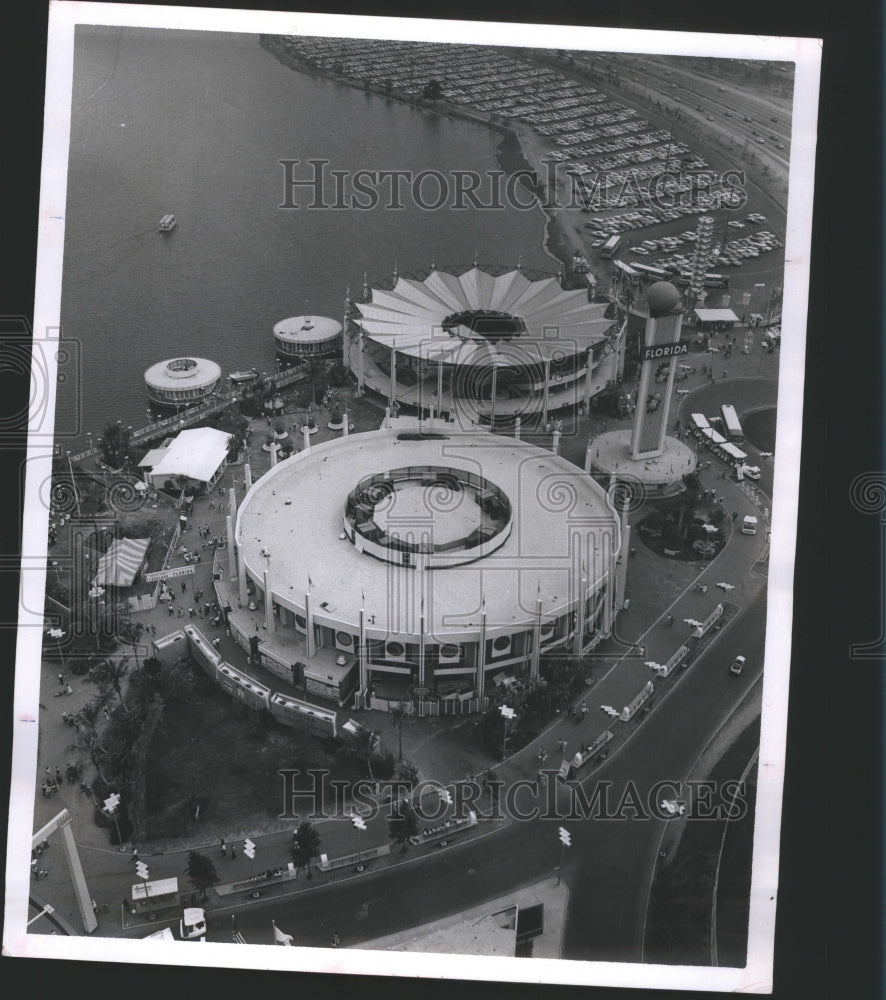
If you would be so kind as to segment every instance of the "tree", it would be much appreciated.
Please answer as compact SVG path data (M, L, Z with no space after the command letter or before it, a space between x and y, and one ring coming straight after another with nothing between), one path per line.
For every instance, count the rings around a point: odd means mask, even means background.
M202 898L205 902L207 897L206 890L218 884L220 879L212 859L194 850L188 852L188 860L186 872L192 885L201 892Z
M227 445L227 461L234 462L238 457L246 439L246 434L249 427L249 421L241 412L237 403L232 403L228 408L214 418L214 426L218 429L231 435Z
M406 803L399 803L389 818L389 835L397 843L402 845L402 853L406 852L410 838L417 834L418 824L416 814L410 805Z
M100 691L105 691L109 688L115 692L125 713L129 714L129 709L122 694L121 680L127 669L125 658L118 661L104 660L94 665L92 677L97 684Z
M366 728L361 727L353 737L348 749L350 754L360 759L366 766L370 780L374 782L375 778L372 767L372 759L376 752L379 740L377 734Z
M701 487L699 478L696 472L683 475L682 480L685 487L679 498L679 512L678 527L681 537L685 538L686 532L684 525L686 514L697 506L701 495Z
M422 96L425 100L429 100L435 103L443 96L443 90L439 81L435 79L431 79L423 89Z
M301 822L293 834L291 853L293 861L298 868L307 867L307 878L311 877L310 861L320 853L320 838L314 827L308 820Z
M392 721L398 732L398 761L402 762L403 758L402 749L402 728L404 720L407 714L406 709L402 703L401 703L391 709L390 713Z
M410 760L404 760L399 763L397 770L397 775L399 780L408 784L411 792L419 782L419 771L417 766Z
M130 455L131 435L129 429L119 421L115 423L108 423L99 441L99 448L104 464L113 469L120 469L128 462Z
M99 776L103 782L108 783L102 768L102 764L107 754L105 748L99 743L96 725L102 709L106 708L109 697L108 693L103 693L87 702L75 717L77 728L77 735L68 749L87 752Z

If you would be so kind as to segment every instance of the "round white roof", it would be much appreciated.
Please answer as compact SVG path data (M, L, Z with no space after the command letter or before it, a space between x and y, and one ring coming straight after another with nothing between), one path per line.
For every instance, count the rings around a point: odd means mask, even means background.
M260 582L266 569L275 598L302 606L308 591L317 621L357 625L361 606L372 619L368 634L411 633L423 612L427 630L445 641L477 630L484 606L490 631L533 623L538 598L546 617L562 613L576 602L577 551L591 589L605 578L620 544L619 521L604 489L567 459L523 441L486 432L462 432L441 421L430 424L440 437L417 439L415 421L401 417L388 429L350 435L316 446L276 465L251 487L237 514L236 539L249 573ZM512 530L503 545L477 561L444 569L403 569L363 553L341 534L348 494L366 477L391 470L427 467L464 469L489 479L504 493L511 505ZM415 512L416 530L425 530L435 511L423 504ZM440 527L449 530L449 514Z
M144 377L147 384L158 389L184 389L210 386L221 378L221 367L215 362L205 358L178 357L159 362L148 369Z
M341 323L329 317L315 316L296 316L280 320L273 328L274 337L280 340L295 343L313 343L322 342L332 339L341 333L342 327Z

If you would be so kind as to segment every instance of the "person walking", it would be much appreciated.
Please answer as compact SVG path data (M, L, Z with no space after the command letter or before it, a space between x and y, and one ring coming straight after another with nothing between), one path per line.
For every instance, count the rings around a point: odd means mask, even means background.
M187 588L186 583L186 581L182 581L181 584L181 591L183 594L186 593Z
M236 859L236 850L234 845L232 844L230 848L230 860L232 861Z
M224 838L221 839L220 848L222 857L226 857L226 844Z

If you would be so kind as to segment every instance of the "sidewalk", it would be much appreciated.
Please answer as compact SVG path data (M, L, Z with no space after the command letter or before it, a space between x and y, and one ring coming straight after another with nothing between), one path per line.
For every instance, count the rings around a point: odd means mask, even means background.
M515 955L517 911L543 905L543 932L531 941L531 958L560 958L569 891L565 882L558 886L552 879L547 879L478 906L403 932L355 945L355 949L511 957Z

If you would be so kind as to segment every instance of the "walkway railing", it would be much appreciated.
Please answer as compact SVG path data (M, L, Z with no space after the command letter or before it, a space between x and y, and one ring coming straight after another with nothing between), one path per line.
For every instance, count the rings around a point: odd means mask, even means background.
M227 391L213 396L210 402L186 410L133 431L130 439L132 444L139 444L161 436L168 432L176 431L190 427L213 415L223 411L233 403L239 401L242 388L235 387ZM275 390L300 382L308 381L310 377L301 367L287 369L268 378ZM71 462L81 462L87 459L97 457L100 453L100 449L97 445L71 456Z

